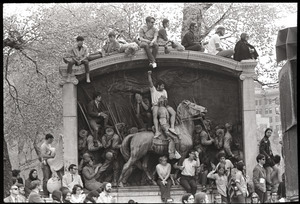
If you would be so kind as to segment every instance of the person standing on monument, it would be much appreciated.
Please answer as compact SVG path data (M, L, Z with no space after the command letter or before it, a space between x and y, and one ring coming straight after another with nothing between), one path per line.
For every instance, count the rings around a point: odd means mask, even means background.
M47 162L47 159L53 158L56 156L52 154L52 150L51 144L53 143L54 139L54 138L52 134L46 134L44 143L42 144L40 149L42 162L43 181L43 192L45 196L49 196L49 193L47 189L47 183L50 178L51 178L52 174L50 167Z
M224 36L225 32L225 28L223 26L219 26L216 31L215 33L210 39L207 46L208 53L211 54L220 56L228 58L231 58L234 53L235 52L231 49L227 50L223 50L221 47L221 43L220 36Z
M225 152L229 158L235 158L235 157L231 150L232 141L232 137L231 133L232 129L232 125L230 123L226 123L225 125L226 131L224 138L224 145L223 145Z
M272 168L274 165L275 164L273 158L274 157L272 152L271 145L269 138L271 137L272 133L273 132L271 128L267 128L265 131L264 136L260 142L259 147L259 153L264 155L266 159L266 161L264 165L264 167L266 170L266 178L267 190L271 190L272 183L271 180L271 176Z
M279 155L275 155L274 157L274 161L275 165L273 166L273 170L270 175L273 186L272 185L271 193L277 193L278 191L279 184L282 182L282 173L280 167L280 163L281 157Z
M120 155L119 150L121 146L121 141L120 136L115 133L113 129L114 128L107 128L105 132L105 133L102 137L102 144L104 149L105 149L104 153L105 161L99 171L100 174L105 171L106 171L108 167L112 164L113 168L113 180L112 184L113 186L117 186L117 182L119 174L120 168L120 167L118 159L119 153Z
M86 75L86 82L89 83L90 83L89 67L88 55L89 56L88 50L87 46L83 44L84 39L82 36L78 36L76 39L77 43L74 47L71 48L67 54L66 58L65 57L64 60L68 65L67 72L68 75L67 82L70 82L71 78L72 69L73 65L80 66L78 65L84 64ZM72 58L69 61L65 59L68 58Z
M150 104L149 100L147 98L143 98L139 93L135 93L134 96L134 107L136 112L136 116L138 120L139 124L139 128L147 130L152 130L152 116Z
M145 50L150 63L149 66L151 66L154 68L158 67L157 66L156 60L156 56L158 52L158 48L159 48L157 43L158 31L154 26L155 20L155 18L148 16L146 19L146 25L140 28L139 33L139 37L141 42L139 46ZM150 48L152 48L152 52L151 53Z
M98 91L96 92L95 92L93 96L93 100L89 102L88 107L87 105L88 118L90 125L94 132L93 135L94 135L94 139L99 139L98 135L99 133L99 128L103 129L107 126L109 118L107 111L104 111L104 108L102 104L101 105L102 93Z
M160 81L157 82L157 86L155 88L153 84L151 74L152 76L152 71L148 71L148 79L150 87L151 96L152 104L153 121L155 129L155 133L154 138L158 137L161 133L159 132L158 125L158 99L162 96L163 96L167 99L168 98L167 93L166 89L165 91L165 86L164 82ZM176 113L172 107L168 105L167 107L166 107L170 115L170 124L171 128L169 128L169 131L174 134L177 135L176 131L175 130L175 125Z

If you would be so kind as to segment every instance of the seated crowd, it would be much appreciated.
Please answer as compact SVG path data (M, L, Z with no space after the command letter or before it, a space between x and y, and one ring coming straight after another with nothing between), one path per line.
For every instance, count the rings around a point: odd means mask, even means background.
M143 48L147 55L149 62L149 66L153 68L157 67L156 57L157 55L159 46L164 46L166 54L170 53L169 45L174 49L178 51L190 50L195 51L206 52L209 54L221 56L228 58L232 58L237 61L249 59L257 59L258 55L256 49L248 43L249 35L245 33L241 33L241 39L236 44L234 48L226 50L222 48L220 37L225 35L225 29L223 26L219 26L216 31L207 42L202 41L204 36L197 36L196 32L197 28L197 22L192 22L190 23L188 32L182 38L181 44L173 40L169 39L167 31L170 23L168 19L163 19L162 26L159 30L154 26L155 21L155 17L148 16L146 19L146 24L141 27L136 37L130 42L126 42L123 37L121 32L118 36L115 31L110 31L108 34L108 39L104 42L104 46L100 50L95 53L89 54L87 46L83 44L84 39L81 35L76 38L77 44L68 51L63 59L68 65L67 73L68 75L67 81L70 82L73 64L77 66L84 64L86 75L86 82L90 84L89 65L89 61L99 58L119 53L125 53L126 56L134 56L138 49Z

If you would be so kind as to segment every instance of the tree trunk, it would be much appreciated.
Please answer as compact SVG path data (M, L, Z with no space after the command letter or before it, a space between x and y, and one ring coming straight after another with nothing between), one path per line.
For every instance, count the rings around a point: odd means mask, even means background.
M3 140L3 171L4 175L3 180L3 192L4 197L5 197L9 196L10 192L10 188L12 184L12 168L11 163L9 157L7 145L5 138Z
M201 34L204 34L205 29L203 23L203 15L206 10L210 8L213 4L211 3L186 3L184 4L183 13L183 20L182 27L181 40L187 31L188 31L190 23L192 22L196 22L198 27L196 31L195 36L197 36L199 39Z

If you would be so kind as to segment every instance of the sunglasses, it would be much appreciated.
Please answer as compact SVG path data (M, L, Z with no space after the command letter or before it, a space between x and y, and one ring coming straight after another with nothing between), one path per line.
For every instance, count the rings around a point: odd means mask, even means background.
M13 190L18 190L18 188L10 188Z

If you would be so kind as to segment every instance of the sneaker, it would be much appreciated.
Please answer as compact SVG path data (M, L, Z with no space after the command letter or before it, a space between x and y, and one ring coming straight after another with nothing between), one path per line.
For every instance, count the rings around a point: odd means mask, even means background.
M161 133L160 132L156 132L154 136L154 138L158 138Z
M154 61L154 63L152 63L152 67L155 68L157 67L157 65Z
M169 128L168 130L172 133L176 135L177 135L177 133L174 128Z
M87 77L86 82L89 83L91 82L89 77L88 79Z

